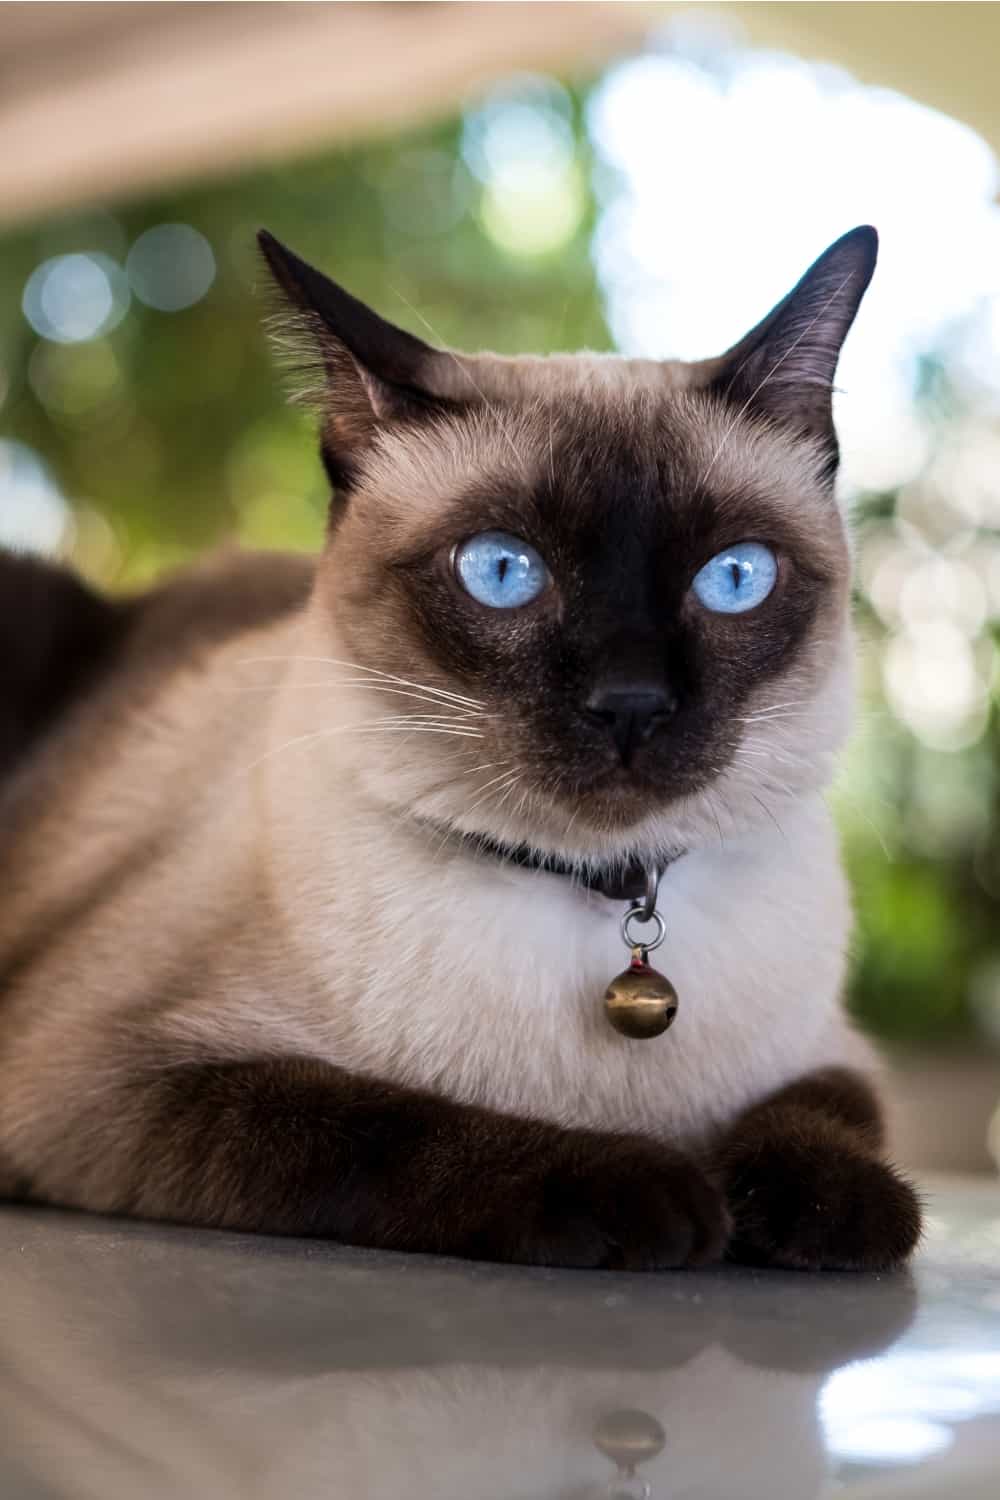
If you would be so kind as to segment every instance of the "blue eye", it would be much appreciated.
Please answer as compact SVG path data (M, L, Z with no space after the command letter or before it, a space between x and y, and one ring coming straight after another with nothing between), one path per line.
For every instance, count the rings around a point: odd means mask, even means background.
M712 612L735 613L746 611L760 604L772 592L777 576L778 566L776 557L768 547L756 542L742 542L714 556L696 575L691 587L702 604Z
M539 596L547 586L550 577L546 564L536 549L517 537L499 531L488 531L474 536L459 546L454 555L454 565L457 576L468 593L479 602L492 608L505 609L524 605Z

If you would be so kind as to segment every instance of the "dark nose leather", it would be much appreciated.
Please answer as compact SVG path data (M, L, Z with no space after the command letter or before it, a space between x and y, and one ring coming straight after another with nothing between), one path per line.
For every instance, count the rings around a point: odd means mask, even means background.
M590 716L607 727L625 766L630 765L639 746L651 738L673 713L677 705L675 695L665 683L619 682L598 685L587 700L586 708Z

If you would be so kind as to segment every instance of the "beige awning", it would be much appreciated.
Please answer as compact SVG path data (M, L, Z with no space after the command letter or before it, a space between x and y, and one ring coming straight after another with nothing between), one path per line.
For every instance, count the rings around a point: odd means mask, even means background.
M102 201L252 165L452 110L490 79L522 68L580 72L629 47L676 6L620 3L112 4L0 4L0 221L24 220L84 202ZM751 4L699 7L726 14L751 41L842 64L866 81L897 88L969 122L1000 151L1000 6L992 4Z

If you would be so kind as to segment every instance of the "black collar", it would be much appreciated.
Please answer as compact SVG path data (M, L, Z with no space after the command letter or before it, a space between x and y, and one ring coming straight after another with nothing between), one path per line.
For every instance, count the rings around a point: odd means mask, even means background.
M557 856L544 854L525 844L509 845L501 842L465 834L463 839L471 852L525 868L541 871L571 879L584 888L599 894L612 901L632 903L645 900L650 864L635 858L624 865L594 866L589 872ZM678 850L660 856L656 863L661 877L668 867L682 855L685 850Z

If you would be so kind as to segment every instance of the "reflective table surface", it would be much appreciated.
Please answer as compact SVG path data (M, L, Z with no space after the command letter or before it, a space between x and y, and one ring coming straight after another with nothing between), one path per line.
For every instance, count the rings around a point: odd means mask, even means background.
M164 1500L175 1497L304 1500L633 1500L811 1500L815 1497L939 1497L954 1500L1000 1496L1000 1187L989 1181L928 1183L929 1236L911 1274L877 1277L719 1271L648 1276L538 1271L361 1252L315 1243L227 1235L13 1208L0 1210L0 1497L4 1500Z

